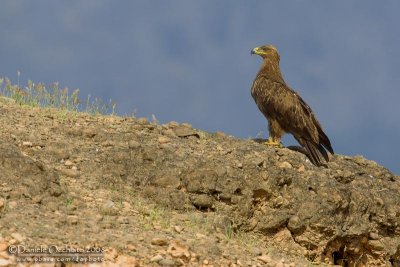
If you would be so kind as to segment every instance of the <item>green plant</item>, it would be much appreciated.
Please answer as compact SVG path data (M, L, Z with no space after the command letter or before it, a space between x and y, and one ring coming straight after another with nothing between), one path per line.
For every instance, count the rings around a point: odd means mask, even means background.
M67 206L67 207L73 204L73 198L67 198L65 201L65 206Z

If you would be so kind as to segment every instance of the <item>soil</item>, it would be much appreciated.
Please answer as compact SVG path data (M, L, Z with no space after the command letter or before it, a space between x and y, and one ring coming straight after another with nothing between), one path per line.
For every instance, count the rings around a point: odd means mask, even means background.
M49 247L83 249L87 252L100 252L103 261L92 266L387 266L400 266L400 178L375 162L359 156L351 157L340 155L332 156L327 168L313 166L304 154L285 148L268 147L258 140L234 138L221 132L210 133L174 122L161 125L143 118L108 116L97 116L48 108L21 106L6 98L0 98L0 266L72 266L76 264L67 262L33 263L37 256L17 255L7 250L14 247L27 248ZM32 262L18 263L22 259ZM91 266L89 262L78 266Z

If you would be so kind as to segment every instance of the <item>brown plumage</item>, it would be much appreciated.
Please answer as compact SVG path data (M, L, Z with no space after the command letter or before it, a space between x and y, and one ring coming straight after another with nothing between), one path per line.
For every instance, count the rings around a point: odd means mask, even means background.
M260 55L263 59L263 63L254 81L251 89L251 93L257 105L260 110L268 120L269 136L267 144L274 145L279 145L282 137L284 133L291 133L306 151L309 158L314 165L319 166L324 165L322 160L329 161L327 150L332 154L334 154L329 138L323 131L321 126L311 109L298 94L287 85L282 76L279 65L280 57L276 48L271 45L265 45L253 49L250 53Z

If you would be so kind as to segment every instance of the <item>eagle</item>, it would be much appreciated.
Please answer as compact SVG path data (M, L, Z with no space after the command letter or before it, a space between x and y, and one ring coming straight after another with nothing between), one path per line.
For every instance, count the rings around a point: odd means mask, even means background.
M292 134L302 147L302 149L314 165L319 166L326 166L325 162L329 162L328 150L333 156L334 152L328 137L324 132L321 126L310 107L306 103L299 95L299 94L289 87L284 80L279 66L280 56L276 47L272 45L263 45L255 48L251 50L251 54L257 54L263 58L263 62L255 78L251 88L251 94L259 109L268 121L269 137L266 144L273 146L281 146L280 140L284 133L288 133Z

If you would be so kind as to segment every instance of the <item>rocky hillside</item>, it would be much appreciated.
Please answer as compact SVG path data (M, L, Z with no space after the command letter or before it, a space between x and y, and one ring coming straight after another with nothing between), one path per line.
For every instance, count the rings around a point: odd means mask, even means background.
M270 148L254 140L243 140L221 133L210 133L195 129L189 125L172 122L162 125L144 119L109 116L95 116L47 108L34 108L15 104L12 100L0 98L0 266L13 266L20 258L6 251L11 244L32 248L40 246L61 246L104 249L104 266L371 266L400 266L400 178L374 162L360 156L352 157L335 155L327 168L313 166L303 154L284 148ZM55 266L71 266L73 263L51 263ZM23 260L35 260L34 255Z

